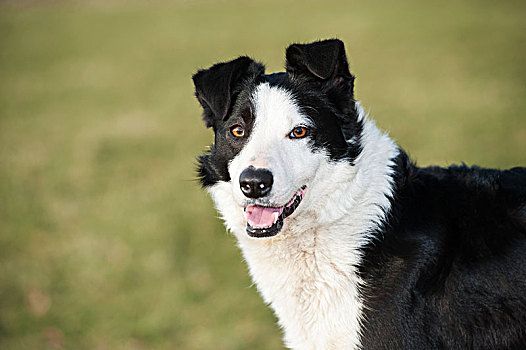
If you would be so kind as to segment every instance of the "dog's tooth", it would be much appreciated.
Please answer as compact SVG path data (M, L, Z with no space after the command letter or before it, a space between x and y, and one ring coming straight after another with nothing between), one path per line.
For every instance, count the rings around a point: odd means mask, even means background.
M274 217L273 221L274 223L278 220L279 214L280 216L279 212L275 212L273 213Z

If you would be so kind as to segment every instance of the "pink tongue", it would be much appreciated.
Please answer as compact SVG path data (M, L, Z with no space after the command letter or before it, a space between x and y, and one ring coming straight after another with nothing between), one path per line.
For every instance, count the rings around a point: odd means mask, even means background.
M277 215L281 214L284 208L278 208L255 206L248 206L246 209L247 221L250 226L256 228L263 228L270 227L275 222L275 218L276 214L273 213L278 213Z

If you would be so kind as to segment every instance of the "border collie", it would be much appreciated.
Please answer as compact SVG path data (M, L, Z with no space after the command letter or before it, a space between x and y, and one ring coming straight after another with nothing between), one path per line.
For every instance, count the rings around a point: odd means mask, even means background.
M215 132L215 143L199 158L198 171L202 185L210 194L228 229L235 235L258 290L277 315L287 348L300 349L526 349L526 167L502 171L463 166L418 168L394 141L376 127L353 96L354 77L350 74L343 42L333 39L305 44L293 44L286 49L286 72L265 75L263 65L245 56L198 71L193 77L196 96L203 109L203 121Z

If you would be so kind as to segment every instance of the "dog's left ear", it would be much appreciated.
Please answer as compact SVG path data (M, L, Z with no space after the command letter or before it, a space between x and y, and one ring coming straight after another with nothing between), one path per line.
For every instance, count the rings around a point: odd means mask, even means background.
M330 39L306 44L293 44L288 47L286 51L286 69L289 74L298 75L312 75L321 80L328 80L333 79L339 76L342 77L352 78L348 66L343 42L337 39Z
M331 100L335 102L345 100L349 101L353 100L354 76L350 73L345 51L344 43L337 39L330 39L306 44L293 44L288 47L286 51L286 71L294 78L301 79L307 82L316 84L325 92L326 92Z

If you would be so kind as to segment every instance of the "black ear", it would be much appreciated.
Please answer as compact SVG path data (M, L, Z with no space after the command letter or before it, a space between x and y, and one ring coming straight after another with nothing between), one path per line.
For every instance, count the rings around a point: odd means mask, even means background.
M354 112L354 98L353 94L354 82L354 76L350 73L345 51L344 43L337 39L331 39L305 44L293 44L288 47L286 51L286 69L288 73L294 79L314 84L320 88L328 97L331 102L345 114Z
M286 68L288 73L294 75L311 75L316 78L323 80L333 79L338 77L353 78L349 70L343 42L337 39L331 39L329 40L319 41L307 44L293 44L288 47L286 51Z
M248 78L255 78L264 72L264 66L252 60L251 58L243 56L228 62L216 64L208 69L199 71L192 77L195 87L195 94L203 109L203 119L207 127L213 127L216 121L221 120L225 120L232 105L233 99L238 92L239 85Z

